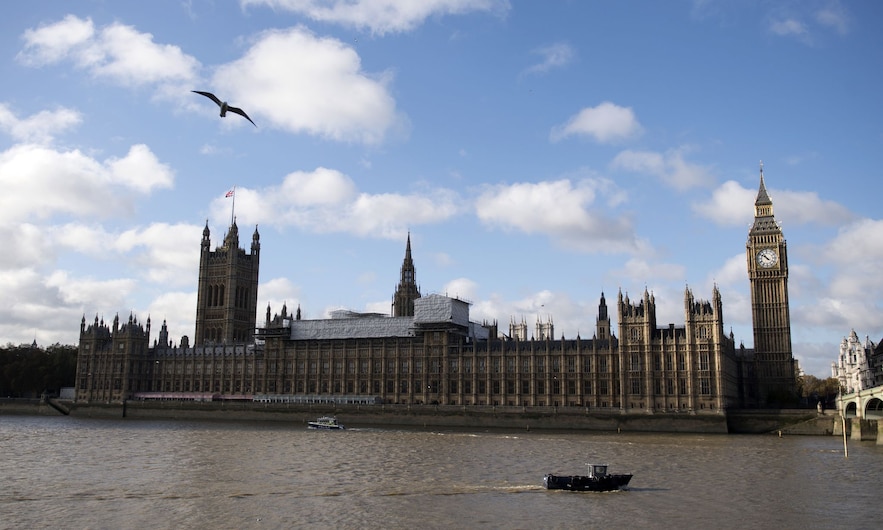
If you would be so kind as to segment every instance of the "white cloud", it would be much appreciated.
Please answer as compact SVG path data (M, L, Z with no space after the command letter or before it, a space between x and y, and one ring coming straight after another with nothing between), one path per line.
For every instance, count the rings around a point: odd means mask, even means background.
M626 261L624 265L615 272L616 276L623 285L647 285L656 282L667 283L673 281L683 281L685 277L685 268L683 265L667 263L654 262L652 263L643 259L633 258Z
M733 226L748 225L753 218L753 205L757 195L757 189L747 189L743 187L736 181L729 180L713 190L710 198L693 203L692 210L702 217L709 219L719 225L729 225Z
M838 266L863 265L875 267L883 261L883 220L863 219L843 228L834 240L829 243L826 254L833 257ZM875 275L883 280L883 275L875 274Z
M266 309L269 304L271 311L271 318L277 314L281 314L283 305L287 306L287 312L291 315L295 314L301 298L301 291L300 287L294 284L287 278L275 278L260 284L258 291L260 298L257 309L259 314L258 322L262 324L266 317ZM271 295L268 298L264 293Z
M510 185L486 186L476 201L476 213L480 220L488 225L517 230L529 234L544 234L563 246L589 252L636 252L644 245L636 239L629 219L604 217L594 205L599 193L607 195L613 186L609 181L588 179L573 183L567 179L534 183L518 183Z
M575 51L569 44L563 43L557 43L538 48L532 51L533 54L540 55L542 59L539 63L533 65L524 70L522 75L537 74L543 74L555 68L560 68L565 66L571 62L576 55Z
M114 182L119 182L142 193L149 193L155 188L171 188L174 180L173 172L167 165L160 163L158 159L145 144L139 144L131 147L126 156L122 158L111 158L105 162L111 173L111 177Z
M127 86L180 84L194 80L200 63L176 46L155 43L151 34L138 32L135 28L118 23L114 23L96 31L91 20L68 15L61 21L25 31L23 35L25 46L17 56L18 61L30 66L41 66L51 64L70 58L77 67L85 69L94 76Z
M631 107L622 107L610 102L603 102L597 106L585 108L568 120L565 124L553 127L550 136L551 141L556 142L574 135L593 137L597 141L603 143L609 143L637 136L643 131Z
M59 306L56 300L51 298L50 293L43 289L38 280L28 275L10 275L9 271L0 271L0 285L4 285L9 277L14 277L13 289L4 288L4 303L0 308L0 336L5 337L8 342L29 343L35 339L41 344L51 344L57 342L68 344L74 343L76 335L75 324L82 315L77 310ZM21 282L27 280L27 285Z
M815 224L825 226L836 226L853 220L855 216L848 208L833 201L821 199L817 192L781 190L770 190L769 193L774 202L775 216L788 220L788 224Z
M779 219L787 219L789 225L812 224L827 226L836 226L854 219L854 214L847 208L835 202L821 199L816 192L777 190L767 188L774 205L774 215ZM753 206L757 196L757 188L750 189L742 187L739 183L731 180L724 183L713 191L710 199L695 203L692 207L693 211L703 217L711 220L717 224L734 226L743 225L747 226L753 221Z
M199 269L199 249L192 243L200 239L203 226L180 223L176 224L154 223L144 228L135 228L127 230L115 236L112 248L127 257L133 269L144 275L147 281L168 286L191 284L193 279L193 272Z
M470 302L476 299L478 292L478 284L475 282L467 278L457 278L446 283L443 287L441 292L447 296L458 298L462 300L470 301Z
M331 206L351 201L358 195L357 187L351 179L338 171L321 167L312 172L297 171L287 175L278 191L282 198L289 203L302 206Z
M136 283L133 279L98 280L78 278L73 277L66 271L57 270L48 275L45 281L45 285L56 289L61 300L65 304L84 304L93 303L98 300L106 301L107 293L113 293L120 302L134 290Z
M109 173L100 163L77 150L62 152L31 144L20 144L0 154L0 183L5 191L0 197L0 222L17 222L32 218L44 219L59 213L87 216L96 216L122 210L124 205L114 199ZM39 202L40 208L32 207Z
M190 284L192 280L193 271L198 269L199 249L192 243L200 239L203 226L181 223L175 224L157 223L116 232L107 231L103 226L70 223L42 229L43 240L27 241L36 248L48 247L62 251L84 254L93 259L114 261L123 269L128 269L148 281L169 286ZM46 262L45 258L32 263Z
M39 343L76 343L76 323L85 312L90 323L95 311L109 320L113 314L99 313L105 310L144 313L135 297L151 289L150 285L160 285L163 292L176 285L193 285L198 264L198 249L192 243L199 238L202 226L157 224L113 234L102 227L71 223L60 226L38 227L28 224L9 228L0 224L0 244L12 249L11 260L0 259L0 292L4 292L4 303L0 310L0 337L36 337ZM149 311L169 319L177 333L191 334L194 317L195 293L168 293L160 296L148 307ZM93 268L101 269L103 261L116 271L111 279L97 279L69 270L55 268L55 261L59 255L71 256L71 252L85 254L94 260Z
M455 263L455 260L448 253L444 252L437 252L430 255L429 257L436 266L443 268L449 267Z
M509 0L423 0L419 1L407 0L239 0L243 6L258 5L265 5L274 9L289 11L318 21L335 23L360 29L365 29L377 34L404 32L415 29L431 16L438 15L455 15L473 12L494 12L505 13L509 8Z
M0 270L20 268L47 261L53 261L56 249L52 243L52 238L47 236L43 227L28 223L0 223L0 247L9 251L0 253Z
M318 37L304 27L280 31L270 31L263 33L241 59L219 67L214 76L214 84L227 95L232 103L242 107L252 116L261 114L262 122L291 132L311 134L334 140L372 144L381 142L390 131L405 127L406 120L397 114L395 102L386 87L390 79L390 74L371 75L362 71L360 58L351 47L335 39Z
M752 322L751 303L747 288L749 284L746 261L746 254L742 252L734 255L727 259L720 268L710 271L707 278L707 283L717 285L722 293L724 312L724 322L727 327L734 326L747 326L750 332ZM749 336L740 338L750 344L754 338ZM795 266L791 266L792 273ZM792 281L792 285L796 282Z
M285 177L280 185L256 190L245 188L236 188L236 212L241 224L266 224L280 226L294 226L317 233L344 232L361 236L399 239L405 236L409 226L445 221L463 210L462 199L454 192L443 188L407 195L389 193L373 194L359 192L354 182L347 176L335 170L319 168L311 172L294 172ZM222 219L229 217L229 201L220 196L212 204L213 218Z
M777 6L776 13L771 15L768 24L768 30L775 35L796 38L806 44L812 45L821 30L833 31L842 36L847 35L850 31L851 18L846 8L837 0L832 0L824 3L823 7L813 10L811 3L797 4L790 6Z
M197 292L170 292L160 295L150 303L147 309L147 314L151 319L151 338L157 338L164 320L165 321L170 341L174 345L180 344L180 339L185 335L189 337L190 345L193 345L195 326L195 311L197 304Z
M839 2L833 2L815 13L815 19L821 25L832 29L841 35L845 35L849 33L850 29L850 18L846 11Z
M711 272L710 276L713 282L723 286L744 287L748 282L746 256L744 252L730 257L724 263L721 267Z
M852 327L859 329L877 329L883 319L883 277L879 272L879 265L883 259L883 220L862 219L843 228L817 255L818 260L827 265L831 272L827 281L822 280L819 284L825 289L820 306L828 308L832 320L828 323L820 322L819 324L830 326L830 322L842 322L841 328ZM825 304L825 299L831 300Z
M19 144L0 154L0 184L5 191L0 197L0 222L20 222L31 218L46 219L58 214L68 214L82 216L102 216L132 211L130 189L145 194L156 188L169 188L172 183L172 172L158 160L145 145L134 145L125 157L109 159L102 163L76 150L64 152L33 144Z
M134 86L171 80L187 81L195 78L195 72L199 66L198 60L184 53L178 46L155 44L151 34L138 32L133 27L114 23L102 30L100 39L92 48L94 55L88 58L88 66L96 75L108 77L124 84Z
M31 143L50 144L56 135L80 124L82 120L81 114L74 110L61 107L54 111L41 111L24 119L18 119L5 104L0 103L0 127L16 140Z
M624 150L615 157L610 166L615 169L621 169L656 176L665 184L677 190L682 191L695 187L706 186L713 182L713 178L711 168L684 161L684 155L689 149L681 146L681 148L669 150L664 153L645 151Z
M37 29L27 29L22 37L25 41L25 48L17 54L17 58L20 62L32 66L41 66L59 61L89 41L94 38L94 27L91 19L81 19L73 15L67 15L62 21L48 25L44 25Z
M770 22L769 29L772 33L781 36L796 36L800 37L808 35L808 30L805 24L792 18L787 19L779 19Z
M4 303L0 305L0 337L20 337L20 342L29 342L35 339L41 344L51 344L57 342L65 344L75 344L78 330L76 326L85 312L93 311L97 307L120 307L128 294L135 288L135 281L124 279L98 280L77 277L66 271L58 270L45 272L30 268L0 269L0 292L4 293Z
M836 359L839 348L839 342L799 342L795 341L791 343L794 356L798 361L800 367L805 373L814 375L818 377L825 378L831 376L831 362ZM872 340L878 341L880 338L872 338ZM828 338L835 338L835 335Z
M99 225L88 225L76 222L47 227L44 232L53 246L63 251L73 251L97 258L107 257L109 250L113 249L116 237Z
M546 288L529 293L517 300L508 300L495 293L480 300L472 299L473 303L470 310L470 320L478 322L497 322L500 334L510 336L510 323L526 323L528 327L528 337L536 337L536 324L538 320L544 322L553 321L555 338L565 337L571 339L578 335L583 338L591 338L595 332L594 323L597 317L597 304L600 299L600 291L597 298L586 304L573 300L568 293L551 291ZM615 326L615 303L608 297L607 302ZM472 283L467 279L459 279L454 282Z

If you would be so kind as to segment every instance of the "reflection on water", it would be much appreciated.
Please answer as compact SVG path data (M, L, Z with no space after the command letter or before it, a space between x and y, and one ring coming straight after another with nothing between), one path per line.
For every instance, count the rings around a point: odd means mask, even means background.
M878 498L879 477L883 476L883 448L869 442L851 442L849 458L844 459L840 438L706 435L515 432L471 432L359 428L342 431L312 431L299 424L146 421L0 416L0 528L280 528L330 526L337 528L439 528L466 527L507 528L612 528L809 528L876 528L883 514ZM629 491L598 494L542 490L543 473L582 474L591 461L610 464L610 472L634 473Z

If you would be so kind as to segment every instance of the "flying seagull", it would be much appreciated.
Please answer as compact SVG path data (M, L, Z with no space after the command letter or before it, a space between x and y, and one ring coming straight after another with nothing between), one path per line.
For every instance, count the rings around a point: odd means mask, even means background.
M224 118L228 111L242 116L250 122L256 127L256 125L246 113L242 109L228 105L225 101L223 102L213 94L209 92L199 91L193 90L192 92L205 96L215 102L220 108L220 116Z

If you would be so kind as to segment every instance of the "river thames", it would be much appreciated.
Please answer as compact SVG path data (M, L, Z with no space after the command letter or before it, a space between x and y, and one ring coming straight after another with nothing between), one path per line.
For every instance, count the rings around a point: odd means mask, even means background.
M89 419L68 417L0 416L0 528L213 528L541 528L879 528L883 520L880 486L883 475L883 447L870 442L849 442L849 458L844 458L842 438L832 437L490 431L412 430L351 427L344 431L310 431L303 424ZM584 493L544 490L541 486L543 473L586 474L585 462L609 463L611 473L634 473L628 492Z

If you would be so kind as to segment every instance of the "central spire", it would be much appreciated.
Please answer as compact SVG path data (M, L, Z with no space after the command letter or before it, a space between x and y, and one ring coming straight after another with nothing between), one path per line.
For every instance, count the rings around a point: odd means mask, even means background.
M416 283L416 273L411 253L410 233L408 233L407 239L405 256L400 271L400 280L395 293L393 296L392 311L392 316L413 316L414 312L414 301L421 296Z

